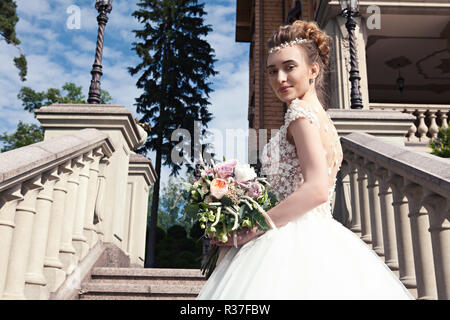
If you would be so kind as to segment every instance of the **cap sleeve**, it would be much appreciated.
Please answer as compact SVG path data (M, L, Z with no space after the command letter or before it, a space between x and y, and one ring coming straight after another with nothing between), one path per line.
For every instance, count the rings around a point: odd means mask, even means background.
M295 120L299 118L305 118L309 119L311 123L316 125L319 129L321 127L320 126L318 118L312 108L306 105L301 105L296 101L299 99L294 99L291 103L285 115L285 127L288 128L290 123Z

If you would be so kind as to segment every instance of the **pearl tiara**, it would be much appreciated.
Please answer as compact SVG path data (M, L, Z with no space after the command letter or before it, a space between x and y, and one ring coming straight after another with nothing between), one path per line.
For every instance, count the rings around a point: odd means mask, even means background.
M283 43L279 46L274 47L269 49L269 53L272 53L278 50L282 49L286 47L291 46L302 43L308 41L308 39L304 39L300 37L294 40L289 42L285 42Z

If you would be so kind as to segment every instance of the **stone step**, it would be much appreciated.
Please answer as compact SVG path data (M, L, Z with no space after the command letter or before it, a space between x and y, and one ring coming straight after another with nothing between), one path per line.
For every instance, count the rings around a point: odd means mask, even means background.
M195 299L202 287L201 285L153 285L129 283L130 284L116 283L99 283L87 282L81 286L80 299L93 300L102 299L100 300L109 299L119 300L122 299L130 300L139 299Z
M167 285L203 285L206 280L199 270L191 269L161 269L147 268L149 269L141 268L96 268L92 271L90 283L106 283L110 282L119 283L135 283L144 284Z
M94 268L91 273L91 278L88 282L84 282L81 287L79 298L83 300L140 300L144 299L159 300L168 299L172 300L177 299L195 299L206 281L200 270L194 269L145 268L120 268L102 267L100 268Z

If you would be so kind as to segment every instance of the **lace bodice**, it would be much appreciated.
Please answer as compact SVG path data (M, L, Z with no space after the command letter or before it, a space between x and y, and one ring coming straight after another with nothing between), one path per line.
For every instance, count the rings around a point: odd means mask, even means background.
M263 175L267 175L267 179L271 186L271 191L275 193L279 201L283 200L298 188L304 181L295 145L288 141L286 136L288 127L291 122L298 118L305 118L309 119L311 123L319 128L321 140L321 146L324 150L325 156L327 161L329 182L329 190L328 203L330 207L335 187L336 175L342 162L343 156L342 149L338 135L330 117L321 106L309 106L295 98L291 103L285 115L284 123L276 133L265 146L262 153L261 162L262 163L261 172Z

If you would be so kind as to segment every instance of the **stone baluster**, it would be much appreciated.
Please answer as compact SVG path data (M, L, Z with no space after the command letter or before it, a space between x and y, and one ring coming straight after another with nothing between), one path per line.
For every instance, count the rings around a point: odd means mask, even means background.
M445 110L440 112L441 123L441 128L445 131L449 127L448 124L448 117Z
M75 263L78 264L82 260L83 256L82 254L84 245L88 246L87 245L87 240L83 233L84 222L86 209L86 204L88 195L89 179L90 171L89 169L91 164L94 160L92 156L92 150L82 156L82 162L84 166L81 169L79 176L79 187L77 199L76 209L76 213L74 219L74 225L72 238L72 242L76 252L75 257Z
M43 272L43 268L47 243L51 210L52 210L54 185L59 179L57 172L59 168L55 167L50 171L42 175L42 183L43 187L37 195L36 206L36 212L34 220L31 238L31 242L30 253L28 259L27 271L25 281L25 295L27 299L38 300L45 300L49 298L48 291L45 287L47 283Z
M379 182L379 193L378 193L380 200L381 219L383 234L383 242L385 258L385 263L399 278L399 268L397 250L397 244L395 230L395 221L393 208L392 204L393 200L392 196L392 192L387 183L388 171L384 168L377 166L375 173Z
M47 281L47 288L49 293L55 292L58 287L65 281L66 274L63 269L63 265L59 258L59 251L61 243L62 231L66 209L67 197L68 193L67 186L69 175L73 173L71 166L71 161L68 161L58 167L58 173L59 179L54 186L53 197L53 203L51 215L51 219L49 225L49 235L46 248L46 254L44 262L44 275Z
M106 182L106 178L109 161L109 159L105 156L101 158L99 165L98 186L98 196L96 200L94 213L94 217L93 221L98 238L103 242L104 236L104 227L103 225L105 205L104 200L105 202Z
M14 220L15 227L12 240L4 292L2 298L7 299L20 300L25 299L24 291L25 285L25 278L31 243L31 239L34 219L36 212L36 201L38 193L42 189L41 178L41 174L23 183L22 188L23 200L20 200L16 208Z
M71 166L72 173L69 174L67 185L67 192L68 190L66 201L64 219L61 238L61 242L59 258L67 275L72 273L75 268L75 250L72 243L72 238L75 216L77 208L77 204L79 184L79 174L84 165L81 161L81 155L72 160Z
M441 300L450 300L450 215L450 200L427 190L423 200L423 204L429 213L429 222L430 226L429 230L431 234L436 280L438 299Z
M403 187L404 182L402 177L391 172L389 172L387 182L390 186L392 190L392 196L393 200L392 205L394 210L395 230L397 246L397 251L399 267L399 273L400 279L405 286L413 295L417 297L417 287L415 273L413 248L412 243L411 228L408 215L409 212L408 207L408 201L401 191Z
M92 153L93 160L90 165L89 170L89 180L85 213L83 233L88 242L82 244L82 253L81 258L84 258L92 247L94 246L97 240L93 221L94 217L95 203L98 196L98 184L99 166L99 162L103 154L100 148L96 148Z
M359 203L360 210L361 224L361 239L368 244L372 244L371 226L370 219L369 198L367 186L367 173L364 167L364 162L363 158L359 157L356 161L358 173L358 177L357 179L358 183Z
M2 191L0 194L0 261L0 298L2 297L6 278L11 245L15 225L14 222L14 218L18 202L23 199L21 192L22 185L19 183L6 190Z
M419 126L418 124L417 130L419 137L419 141L422 142L426 141L426 139L428 139L426 135L428 131L428 127L426 126L424 118L425 118L424 112L425 114L426 110L419 110L416 112L418 112Z
M408 143L409 142L414 142L418 141L418 138L416 136L417 128L415 124L413 122L411 126L408 130L407 134L406 134Z
M431 139L435 139L437 136L438 131L439 133L439 127L437 126L436 119L436 111L428 110L429 114L430 121L430 125L428 129L429 134L430 132L431 138Z
M348 166L348 172L350 184L351 196L351 225L350 229L359 236L361 236L361 219L359 202L359 194L357 176L358 173L357 168L355 161L354 155L349 155L348 160L349 165Z
M421 203L423 195L423 190L422 186L411 182L407 179L404 179L404 186L402 190L408 200L409 214L413 246L415 271L417 284L418 299L423 300L432 300L437 299L437 290L435 280L435 276L432 249L431 238L428 228L430 227L429 222L428 213Z
M370 220L372 240L372 247L375 252L380 256L384 256L383 237L383 231L381 217L380 201L378 196L379 192L379 185L377 177L375 176L375 172L376 168L374 163L370 161L365 161L365 167L368 173L368 184L367 184L369 200L370 216Z

